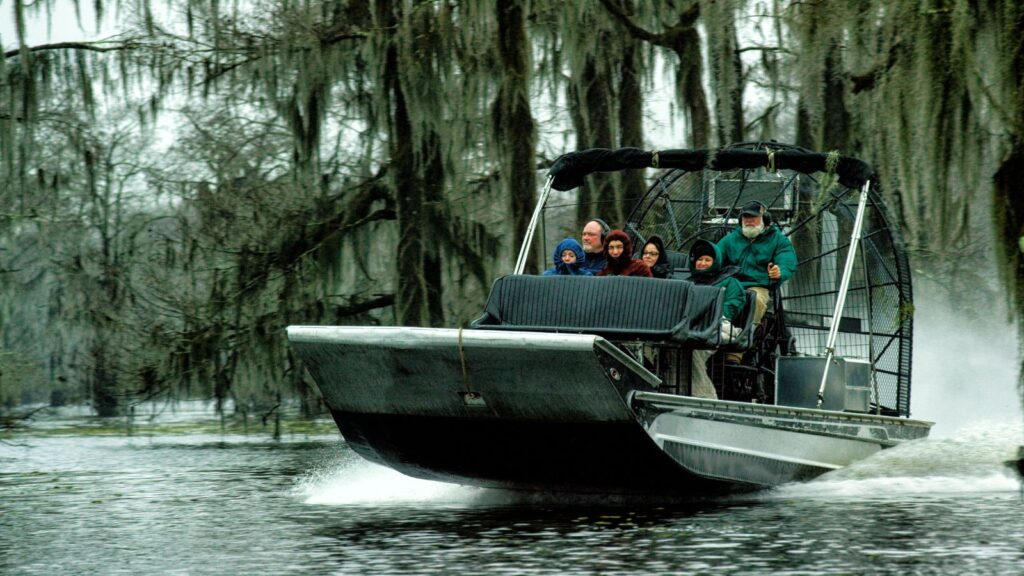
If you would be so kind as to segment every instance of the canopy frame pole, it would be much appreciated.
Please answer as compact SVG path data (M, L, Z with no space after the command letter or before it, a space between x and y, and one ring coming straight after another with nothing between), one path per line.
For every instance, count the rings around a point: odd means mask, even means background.
M553 183L554 176L549 175L547 179L528 226L513 272L513 274L520 275L523 273L529 253L537 223L543 211Z
M672 224L675 246L681 247L682 243L681 233L679 229L679 223L675 214L674 207L666 185L664 176L658 179L661 189L661 193L656 197L663 198ZM699 211L703 212L705 206L701 206ZM703 186L702 188L702 197L703 195Z
M824 393L830 366L835 357L835 344L848 290L854 262L856 258L857 248L860 244L863 222L871 181L867 179L861 189L857 211L851 236L850 245L846 260L826 345L826 356L823 373L817 396L816 408L821 409L824 399Z

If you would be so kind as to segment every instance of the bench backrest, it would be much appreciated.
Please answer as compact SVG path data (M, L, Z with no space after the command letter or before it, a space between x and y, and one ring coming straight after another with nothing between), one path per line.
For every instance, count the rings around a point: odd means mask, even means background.
M635 339L675 342L693 347L713 347L718 345L724 289L707 286L698 286L686 281L628 277L547 276L510 275L498 279L493 285L483 315L471 324L471 328L563 332L592 333L616 340Z
M689 263L688 254L679 251L667 250L666 254L669 264L676 276L682 271L685 275L689 275Z

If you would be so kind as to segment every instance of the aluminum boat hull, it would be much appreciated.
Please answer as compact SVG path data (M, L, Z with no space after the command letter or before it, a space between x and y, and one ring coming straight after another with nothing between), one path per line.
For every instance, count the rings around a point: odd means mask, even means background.
M696 399L657 392L660 381L615 345L595 335L444 329L292 326L287 337L320 388L325 401L348 444L363 457L414 477L485 487L589 493L651 493L696 496L755 489L811 478L846 465L896 443L928 435L929 422L837 412Z

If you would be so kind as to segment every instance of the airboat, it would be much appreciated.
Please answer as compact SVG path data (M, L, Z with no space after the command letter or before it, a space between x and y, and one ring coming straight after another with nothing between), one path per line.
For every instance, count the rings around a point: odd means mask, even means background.
M913 308L910 269L898 228L893 226L871 167L861 160L772 142L754 142L712 150L595 149L566 154L552 165L512 273L495 280L482 315L465 328L289 326L288 338L322 392L324 400L348 445L363 457L413 477L483 487L556 492L701 496L759 489L813 478L898 444L927 436L932 423L910 419ZM624 227L638 252L652 233L663 237L674 269L673 279L523 275L523 271L552 190L569 194L594 172L656 170L649 189L632 210ZM716 241L737 226L740 207L753 199L768 206L776 224L792 241L800 258L796 275L773 291L773 305L758 326L752 323L753 296L738 324L743 333L729 345L721 342L722 289L688 282L687 250L698 239ZM717 349L708 366L719 399L695 398L690 393L690 362L696 349ZM743 353L742 364L727 364L720 359L726 349Z

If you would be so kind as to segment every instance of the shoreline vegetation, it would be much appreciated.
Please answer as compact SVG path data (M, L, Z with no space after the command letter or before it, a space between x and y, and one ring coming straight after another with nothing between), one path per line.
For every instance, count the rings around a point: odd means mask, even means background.
M95 415L85 404L55 408L48 406L26 406L8 412L0 417L0 442L17 441L34 437L94 436L129 437L148 437L172 435L213 434L265 437L277 440L318 435L337 435L337 428L329 416L306 417L295 410L286 410L278 417L244 416L240 413L217 415L215 411L173 407L156 410L137 410L133 414L117 417L103 417Z
M511 271L548 168L564 152L591 148L716 149L736 142L773 140L865 159L876 169L919 279L930 275L965 315L1007 317L1024 336L1024 68L1024 3L949 1L928 10L913 2L687 2L503 0L494 3L363 0L216 2L186 0L179 10L151 10L148 3L95 3L95 37L87 33L89 9L66 11L63 0L17 1L2 5L0 82L0 410L63 395L69 402L89 402L98 415L124 419L134 404L147 399L201 397L249 408L249 417L294 400L309 417L324 412L314 385L289 349L284 332L288 325L464 326L478 316L494 279ZM559 197L560 211L545 212L543 226L555 239L575 234L595 215L620 226L648 184L640 171L588 175L586 185ZM527 274L541 271L548 256L541 240L524 263Z

